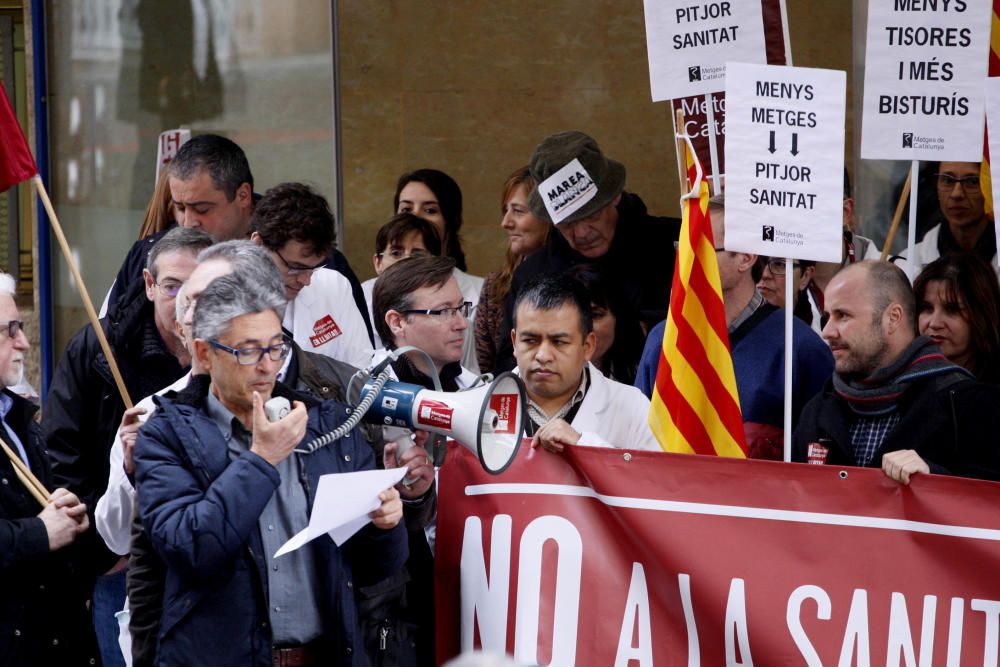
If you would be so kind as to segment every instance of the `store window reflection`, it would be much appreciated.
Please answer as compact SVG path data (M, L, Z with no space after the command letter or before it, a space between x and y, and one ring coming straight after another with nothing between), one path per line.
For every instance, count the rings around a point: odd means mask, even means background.
M245 148L260 192L282 180L308 180L327 196L333 198L332 73L329 3L317 0L289 3L278 0L89 0L85 3L55 0L48 10L51 172L55 205L94 301L101 301L130 245L137 239L144 211L154 189L158 137L161 131L185 126L195 135L208 131L227 135ZM62 259L53 256L56 355L60 353L69 337L86 321L81 302Z

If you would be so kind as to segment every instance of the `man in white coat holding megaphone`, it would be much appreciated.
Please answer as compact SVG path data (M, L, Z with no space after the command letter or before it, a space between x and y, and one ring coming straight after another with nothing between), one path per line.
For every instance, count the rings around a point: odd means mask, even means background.
M589 361L596 347L589 296L582 285L568 276L548 276L537 277L520 290L514 305L514 328L511 333L518 372L526 385L529 422L525 430L532 435L532 444L558 453L567 445L601 446L662 452L648 425L649 401L638 389L607 378Z

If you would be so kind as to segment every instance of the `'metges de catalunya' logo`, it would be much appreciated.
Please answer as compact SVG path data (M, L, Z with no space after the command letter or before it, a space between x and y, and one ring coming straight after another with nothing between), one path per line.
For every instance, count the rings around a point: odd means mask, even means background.
M902 135L902 148L913 148L913 132L903 132Z
M702 79L700 66L689 66L688 70L689 82L701 81Z
M775 242L775 230L774 226L768 225L762 225L762 241L766 241Z

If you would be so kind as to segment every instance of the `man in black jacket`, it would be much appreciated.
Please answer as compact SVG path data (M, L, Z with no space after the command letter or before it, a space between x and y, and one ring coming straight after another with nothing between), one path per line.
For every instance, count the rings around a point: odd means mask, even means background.
M78 495L92 509L106 489L109 474L109 452L125 408L93 326L87 325L70 340L53 377L42 424L57 486L65 486ZM141 292L135 289L124 306L113 316L102 320L102 327L131 398L137 400L169 384L181 376L190 362L189 354L174 330L174 301L178 291L193 270L198 252L211 244L210 236L198 230L178 228L169 232L155 245L148 258ZM102 650L110 658L119 653L117 642L117 623L113 616L124 604L124 574L99 579L95 588L95 621ZM105 548L99 539L95 539L95 558L103 563L105 571L116 568L117 556Z
M88 580L85 562L79 559L79 538L90 527L86 508L75 495L62 488L53 490L50 502L42 508L19 477L12 459L0 453L0 587L0 654L4 665L94 665L98 657L96 641L85 602L88 591L79 590L80 582ZM21 378L24 353L29 347L13 296L14 280L9 274L0 274L0 379L4 387L0 396L0 436L11 451L48 490L54 486L39 427L34 420L36 406L6 388L17 384Z
M592 263L620 280L625 296L648 329L666 317L680 220L651 216L639 196L624 191L625 167L620 163L605 157L595 140L582 132L571 131L551 135L539 145L530 161L530 172L536 184L529 197L529 204L535 216L554 224L559 233L549 234L545 246L523 261L515 272L505 303L504 330L511 329L514 302L521 286L537 274L560 274L577 264ZM516 366L509 336L503 335L498 353L498 370L508 370Z
M907 485L913 473L932 473L998 479L994 421L1000 406L993 389L975 383L970 372L948 361L930 339L916 335L915 299L904 272L892 264L866 261L847 266L831 280L826 291L825 308L830 318L822 332L835 357L835 373L824 389L805 406L794 435L793 461L820 464L880 467L891 478Z

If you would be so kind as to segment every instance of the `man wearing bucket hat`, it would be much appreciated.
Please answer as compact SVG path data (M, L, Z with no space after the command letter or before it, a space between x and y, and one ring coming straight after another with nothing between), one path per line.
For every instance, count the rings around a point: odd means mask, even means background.
M594 139L578 130L549 135L536 149L528 165L536 185L529 197L529 205L536 216L554 224L558 234L550 234L545 246L525 260L515 272L505 306L505 330L511 326L513 305L520 286L538 274L560 274L580 263L592 263L620 278L627 298L648 328L665 317L680 225L679 219L651 216L639 196L624 191L626 171L622 164L606 157ZM507 369L514 367L513 350L505 336L498 354L498 366Z

